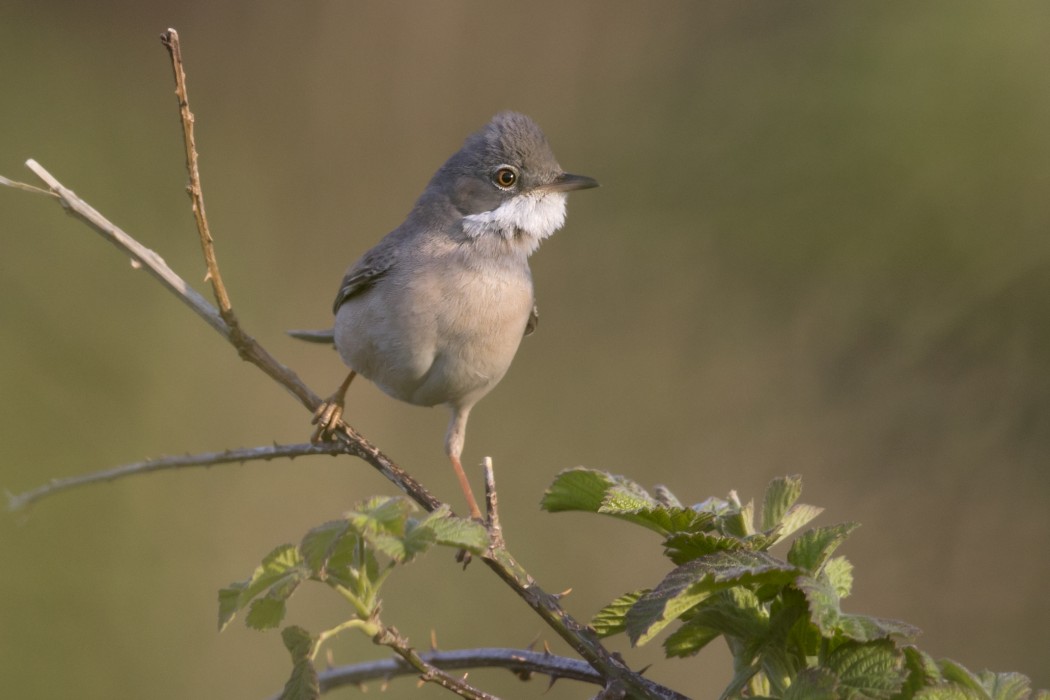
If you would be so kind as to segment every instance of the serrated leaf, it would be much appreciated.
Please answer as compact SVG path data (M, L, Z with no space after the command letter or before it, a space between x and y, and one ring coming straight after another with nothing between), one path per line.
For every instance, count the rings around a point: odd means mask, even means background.
M224 629L238 612L264 591L275 586L279 588L283 584L293 586L288 594L308 575L301 565L301 559L296 546L288 544L277 547L267 555L253 573L252 577L245 581L233 583L219 591L219 630Z
M941 673L945 680L961 685L975 691L982 696L986 696L986 692L978 676L961 664L951 659L946 658L939 661Z
M848 642L836 648L824 661L823 666L834 672L837 676L845 698L869 698L873 700L888 700L902 688L906 674L903 668L903 655L891 641L882 640L868 643Z
M632 644L644 644L668 624L716 592L737 585L758 585L766 583L786 584L799 574L798 569L765 553L740 551L736 552L717 552L686 563L669 573L657 587L640 598L627 614L626 618L628 635Z
M623 595L615 599L597 612L592 619L590 623L600 637L606 637L626 631L625 617L629 609L650 589L641 589Z
M322 580L326 579L329 560L340 547L342 538L349 536L355 539L359 537L348 520L336 520L327 522L308 531L301 541L299 547L300 555L311 573Z
M971 688L953 683L939 683L939 684L922 688L915 693L912 700L987 700L987 696Z
M839 682L836 674L825 668L809 668L798 673L783 695L783 700L836 700L840 698L839 691Z
M345 514L346 519L353 523L355 529L366 537L377 533L402 534L409 515L415 508L414 504L405 497L373 497Z
M734 493L731 493L730 502L736 503L737 507L730 510L721 517L721 525L723 533L742 538L755 534L754 523L754 502L750 500L747 504L739 505Z
M680 533L670 536L664 541L665 553L675 564L681 565L700 557L720 551L733 551L745 549L743 542L737 538L710 532L697 532L695 533Z
M679 500L666 486L657 484L654 488L654 496L658 503L661 505L673 508L682 508L683 506Z
M318 674L310 658L315 640L306 630L296 626L291 626L282 630L282 639L292 658L293 667L292 672L280 696L280 700L315 700L321 696Z
M489 541L488 530L481 524L472 520L455 516L451 512L445 505L441 508L429 514L421 523L432 531L436 544L463 549L479 555L488 547Z
M641 525L663 535L681 531L696 530L714 521L713 515L677 505L677 500L664 488L662 500L653 497L638 484L624 477L589 469L577 468L561 472L546 492L540 506L550 512L570 511L574 510L604 514Z
M605 498L607 490L615 484L612 475L605 472L580 467L563 471L556 476L554 481L545 493L541 501L541 507L549 512L578 511L597 513Z
M907 672L907 677L901 693L904 698L910 698L922 688L940 683L943 679L935 660L927 654L914 646L909 645L902 648L902 652L904 656L904 667Z
M820 578L830 585L840 599L846 598L851 592L853 580L853 565L844 557L840 556L829 559L824 566Z
M683 625L669 635L663 643L666 658L682 658L696 654L712 641L723 635L717 630L704 627L698 624L687 623Z
M992 700L1027 700L1031 693L1031 680L1026 676L1017 672L997 673L983 670L979 675L980 682Z
M860 524L848 522L835 525L811 529L801 535L793 541L787 556L789 562L811 573L817 572L831 556L837 548Z
M614 515L624 513L633 513L641 510L659 508L664 507L645 491L640 485L620 477L613 477L615 483L607 488L598 512Z
M846 614L841 611L839 597L829 583L806 576L799 576L795 582L796 587L804 593L809 606L811 620L825 637L832 637L838 634L858 642L868 642L893 637L910 640L919 634L918 628L904 622L862 615Z
M757 648L768 640L770 626L768 613L751 590L740 585L714 594L682 617L686 620L681 627L670 635L663 643L668 656L684 656L694 654L713 639L725 635L733 649L741 648L745 645Z
M782 541L806 525L821 514L825 509L807 504L794 504L783 517L775 533L777 542Z
M785 515L801 494L802 490L802 480L800 475L792 475L774 478L767 487L764 498L761 512L760 529L767 532L780 525Z
M250 629L263 630L275 628L280 624L284 617L286 610L285 598L276 598L264 597L252 601L249 607L249 611L245 619L245 623Z

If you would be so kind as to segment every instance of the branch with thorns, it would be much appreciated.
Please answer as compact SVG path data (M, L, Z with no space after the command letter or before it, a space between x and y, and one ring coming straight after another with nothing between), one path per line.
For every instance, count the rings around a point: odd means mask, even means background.
M188 190L210 283L218 307L212 305L158 256L103 216L31 158L25 165L48 187L44 189L0 177L0 185L53 197L72 215L96 231L153 276L233 346L243 360L250 362L294 396L312 415L323 400L240 326L221 276L204 205L194 134L194 117L190 110L178 33L171 28L160 37L170 55L174 73L189 176ZM686 700L685 696L640 676L602 645L593 629L576 621L560 606L559 597L545 592L506 549L499 520L494 477L490 459L485 462L487 520L491 544L480 558L565 640L597 675L585 679L624 689L628 697ZM340 422L329 443L248 448L149 460L77 477L52 480L46 485L9 497L12 511L59 492L90 484L161 470L323 454L350 454L363 459L428 512L443 505L418 482L348 424ZM440 656L419 654L394 639L380 641L394 649L416 672L432 672L442 665ZM524 668L517 659L503 664L496 658L480 665L501 665L514 669ZM586 673L553 672L549 668L540 672L581 679ZM489 697L469 695L465 688L451 688L465 697ZM512 654L528 659L531 652L514 650Z

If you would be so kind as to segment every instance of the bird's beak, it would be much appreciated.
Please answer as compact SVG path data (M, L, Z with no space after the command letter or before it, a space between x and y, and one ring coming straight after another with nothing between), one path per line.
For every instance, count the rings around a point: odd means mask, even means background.
M599 183L591 177L566 173L562 173L551 183L544 188L546 189L558 192L567 192L598 187Z

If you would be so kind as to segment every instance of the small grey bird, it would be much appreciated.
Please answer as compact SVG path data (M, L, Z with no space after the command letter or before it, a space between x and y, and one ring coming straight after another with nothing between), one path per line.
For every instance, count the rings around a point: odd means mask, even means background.
M323 439L341 419L345 394L356 373L365 376L393 398L421 406L448 405L452 411L444 445L475 519L482 516L460 462L469 412L505 375L523 337L533 331L538 319L528 258L544 239L554 234L565 222L567 192L599 186L593 178L563 172L538 124L525 115L506 111L495 116L437 171L405 220L348 269L334 301L335 324L333 333L290 331L297 338L334 343L351 374L315 416L314 440Z

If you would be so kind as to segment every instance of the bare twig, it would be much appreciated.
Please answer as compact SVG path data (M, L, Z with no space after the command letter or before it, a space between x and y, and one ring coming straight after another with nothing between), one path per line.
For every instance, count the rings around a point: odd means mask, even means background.
M251 362L293 394L309 411L314 412L323 400L302 382L292 370L280 363L253 338L241 330L232 314L218 270L203 210L192 130L193 118L185 98L184 80L176 33L170 30L163 38L171 53L177 81L182 87L179 98L191 180L191 196L213 288L220 306L218 311L166 265L162 259L106 219L33 160L26 165L47 184L67 210L135 259L235 347L242 359ZM499 540L484 554L483 561L521 597L583 658L604 677L624 686L631 697L685 700L683 695L640 677L603 646L594 630L577 622L560 606L557 597L544 592ZM332 435L347 451L365 460L429 512L442 505L425 488L348 425L340 422ZM489 516L496 506L493 499Z
M207 467L231 463L243 463L251 461L268 461L280 458L292 459L299 456L344 454L348 451L343 443L311 443L244 448L189 455L168 456L141 461L79 476L52 479L46 484L25 492L8 496L8 510L17 511L43 498L71 489L95 483L111 482L122 478L159 471L196 467Z
M505 547L499 514L498 499L495 482L493 463L491 457L486 456L483 460L482 465L485 486L486 516L487 520L486 524L490 538L490 546L494 548L501 548Z
M482 648L450 651L434 651L419 653L420 658L432 666L445 670L463 670L479 668L504 668L527 680L531 674L537 673L549 676L552 682L558 679L565 679L601 685L606 681L588 663L579 660L530 650L507 648ZM320 688L324 692L351 685L358 685L375 680L384 680L398 676L415 674L418 670L402 658L392 658L338 667L319 672Z
M169 28L161 37L162 42L168 50L172 62L186 154L186 165L189 177L188 193L190 197L207 269L206 279L210 281L220 314L231 328L236 329L239 325L233 313L230 301L221 277L214 249L214 243L207 220L198 166L198 155L195 144L194 127L195 119L190 109L178 32Z
M450 675L440 668L430 663L418 652L408 644L408 640L401 636L393 627L384 627L374 638L375 643L389 647L396 653L413 669L419 672L419 678L423 681L437 684L454 692L458 695L469 700L500 700L497 697L476 688L466 682L465 677L460 678Z
M105 218L33 160L26 165L56 193L61 204L75 217L80 219L118 248L142 264L153 276L238 349L240 355L287 389L312 413L321 402L320 397L303 384L294 372L276 360L249 335L241 333L236 344L228 326L214 307L165 264L162 259ZM562 609L556 598L542 590L523 567L503 548L493 548L482 560L521 597L583 658L605 677L621 678L633 697L679 699L685 697L639 676L603 647L593 631L578 622ZM365 460L429 512L442 505L424 487L348 425L340 423L335 432L335 439L344 444L348 452Z

